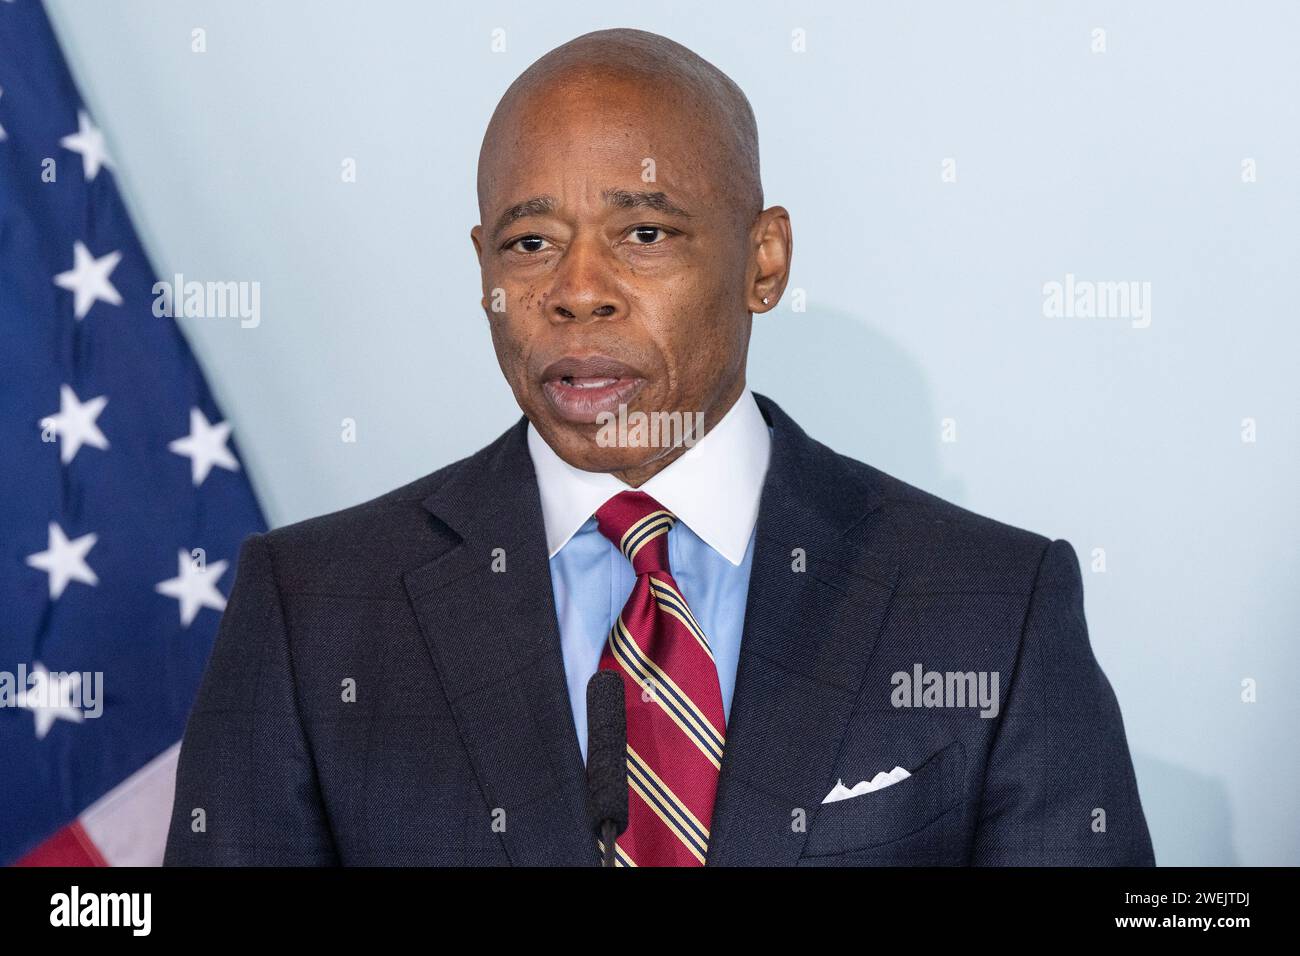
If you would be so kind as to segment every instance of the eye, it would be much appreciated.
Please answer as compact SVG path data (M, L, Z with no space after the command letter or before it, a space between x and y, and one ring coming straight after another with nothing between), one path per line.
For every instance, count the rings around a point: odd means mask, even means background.
M526 253L536 253L544 250L549 244L547 240L540 236L536 235L527 235L518 238L507 243L504 248Z
M653 245L669 234L667 230L662 227L651 225L640 225L633 228L629 235L635 245Z

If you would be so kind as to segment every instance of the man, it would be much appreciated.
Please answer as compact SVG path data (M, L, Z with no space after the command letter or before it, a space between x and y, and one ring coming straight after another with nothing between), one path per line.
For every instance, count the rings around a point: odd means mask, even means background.
M525 417L482 451L375 501L248 539L216 645L182 743L168 864L597 864L600 848L587 811L585 686L599 668L619 674L625 690L629 824L613 848L619 865L1152 864L1153 857L1116 700L1088 645L1077 559L1069 546L974 515L817 444L772 401L745 388L751 316L774 308L787 284L793 244L787 211L763 206L755 120L743 93L718 70L678 44L637 30L589 33L545 55L511 85L492 116L479 157L480 224L472 230L495 353ZM640 412L704 425L658 443L634 423Z

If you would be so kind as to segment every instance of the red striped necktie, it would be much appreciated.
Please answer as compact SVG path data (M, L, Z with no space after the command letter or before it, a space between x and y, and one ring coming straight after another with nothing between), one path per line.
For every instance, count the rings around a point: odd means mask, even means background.
M725 720L716 666L704 632L693 616L670 571L667 534L677 519L654 499L641 491L626 491L609 500L595 513L600 530L633 565L637 581L625 606L612 627L598 667L621 674L626 693L629 826L616 842L616 864L626 866L695 866L704 864L725 739Z

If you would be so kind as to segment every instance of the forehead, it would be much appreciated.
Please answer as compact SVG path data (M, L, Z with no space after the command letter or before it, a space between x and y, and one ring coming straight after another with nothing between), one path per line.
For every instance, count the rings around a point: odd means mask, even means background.
M642 82L603 75L551 83L520 96L494 124L481 160L480 199L484 216L529 196L544 194L556 197L562 205L600 202L609 189L659 190L669 194L673 199L698 205L719 188L725 166L718 143L711 134L708 111L671 84Z

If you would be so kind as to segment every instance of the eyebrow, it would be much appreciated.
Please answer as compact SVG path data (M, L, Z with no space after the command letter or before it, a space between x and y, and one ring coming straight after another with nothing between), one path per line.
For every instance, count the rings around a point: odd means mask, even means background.
M685 218L692 218L692 214L674 203L661 191L643 191L619 189L609 189L602 192L602 198L607 205L620 209L647 208L669 215ZM494 240L512 223L525 217L546 215L554 212L558 204L554 197L544 195L530 198L510 206L497 218L492 234Z
M617 189L603 191L602 196L606 203L617 208L650 208L668 215L691 218L691 214L670 201L665 193L661 191L652 192L646 191L633 191Z

